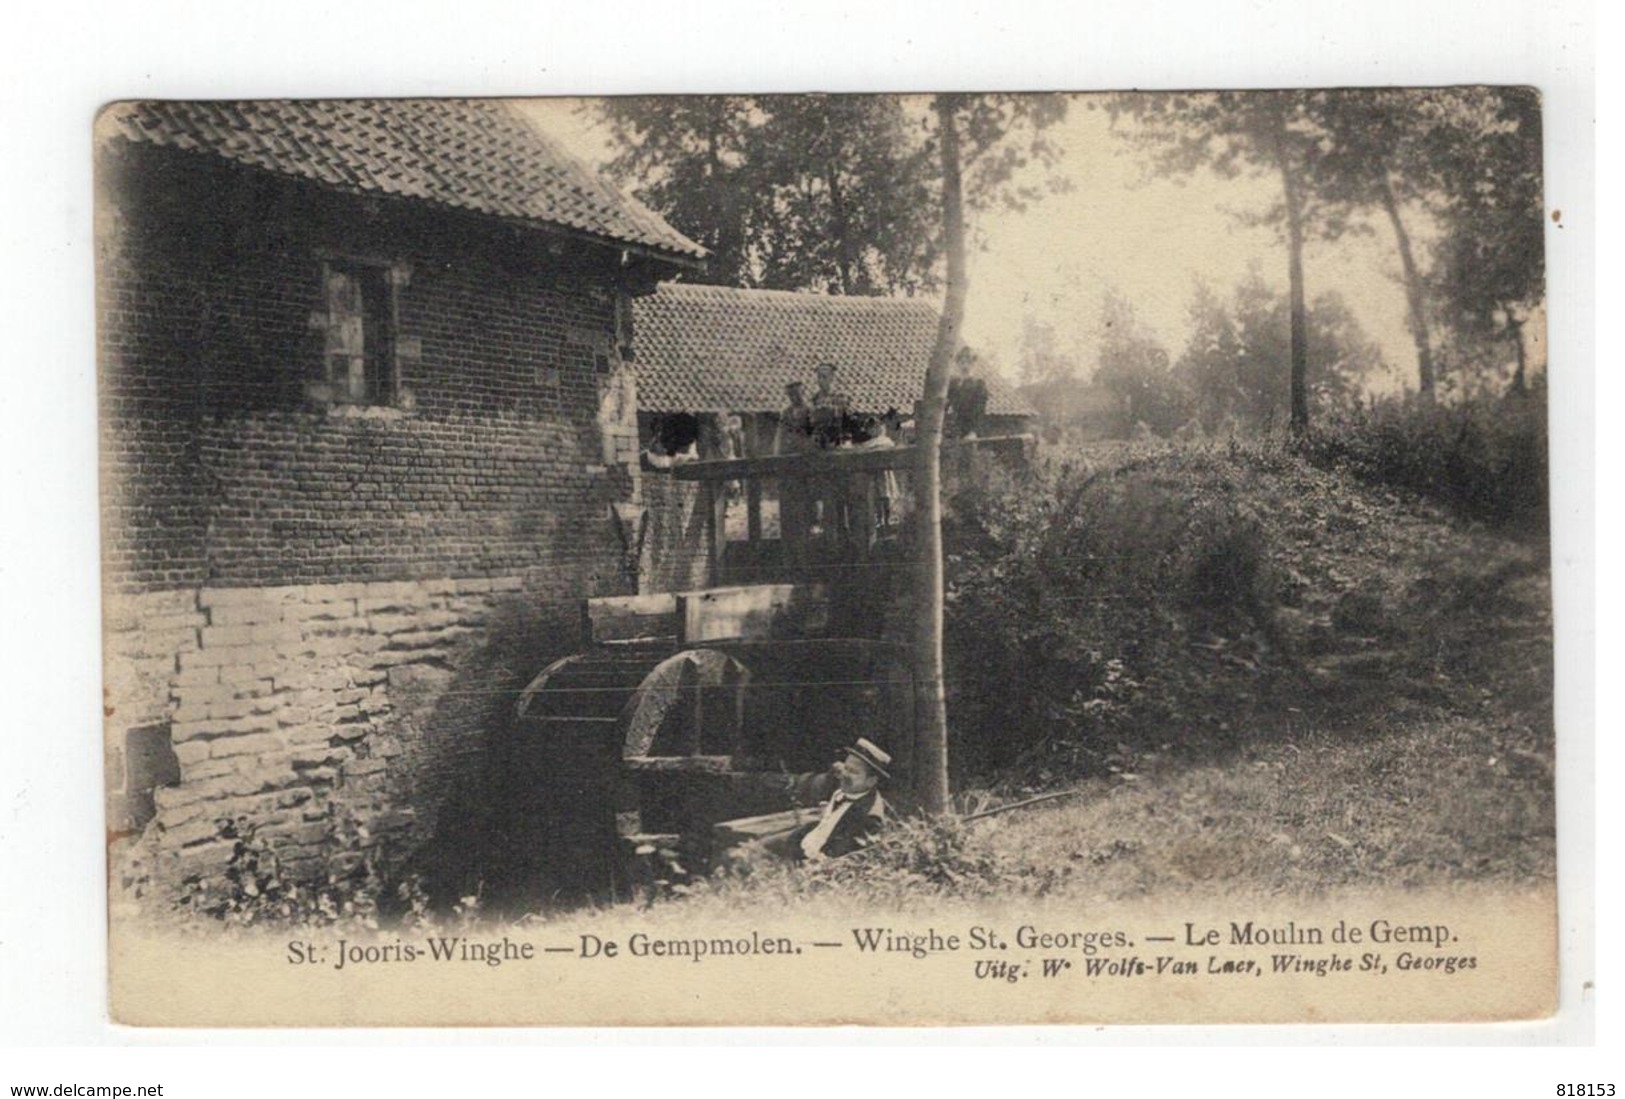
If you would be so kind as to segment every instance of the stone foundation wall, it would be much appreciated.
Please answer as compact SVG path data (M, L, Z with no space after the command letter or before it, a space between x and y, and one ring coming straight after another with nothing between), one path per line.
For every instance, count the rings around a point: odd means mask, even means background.
M365 826L373 842L397 842L402 850L441 846L476 876L480 844L474 834L487 776L490 743L520 686L546 662L576 644L574 613L558 604L537 600L521 576L491 578L204 589L112 598L107 618L108 732L114 755L126 730L139 723L166 722L179 780L156 789L145 837L156 856L155 871L168 884L220 871L233 848L220 834L220 822L245 816L295 873L318 867L340 814Z
M162 591L110 599L104 610L104 679L103 702L106 726L107 830L118 835L138 830L152 817L151 798L155 777L144 764L135 740L143 730L152 729L161 746L172 709L171 692L180 654L197 652L200 629L208 623L207 615L199 606L196 591Z

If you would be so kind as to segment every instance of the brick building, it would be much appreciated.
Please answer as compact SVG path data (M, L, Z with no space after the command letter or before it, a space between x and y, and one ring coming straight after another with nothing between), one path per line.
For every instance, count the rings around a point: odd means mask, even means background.
M314 864L340 816L427 854L447 888L464 888L483 871L468 859L489 823L487 780L502 765L496 737L516 689L544 663L576 644L579 599L637 590L639 565L627 518L637 512L635 390L630 380L633 299L703 258L703 250L572 160L509 104L453 101L315 101L239 103L142 103L111 107L97 123L99 318L110 833L140 833L165 881L218 868L230 853L217 822L246 816L293 866Z

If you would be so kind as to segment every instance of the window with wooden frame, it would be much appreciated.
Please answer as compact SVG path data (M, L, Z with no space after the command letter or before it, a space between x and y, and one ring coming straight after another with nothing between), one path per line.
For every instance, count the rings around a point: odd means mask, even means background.
M398 282L397 269L386 263L344 258L328 258L323 262L324 334L322 396L334 403L362 405L387 405L395 403L398 389L397 365L398 313L396 287Z

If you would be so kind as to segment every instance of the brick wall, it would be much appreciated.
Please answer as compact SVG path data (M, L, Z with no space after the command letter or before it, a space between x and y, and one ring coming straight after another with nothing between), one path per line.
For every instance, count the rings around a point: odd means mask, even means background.
M617 253L454 212L348 196L170 150L120 149L103 155L99 292L110 745L137 722L168 721L182 781L157 797L156 835L195 868L221 856L211 822L242 810L300 858L311 857L337 791L427 844L459 844L458 830L476 829L487 742L518 685L574 643L579 599L634 590L636 575L612 507L633 497L634 478L607 444L601 397L617 352ZM399 399L390 408L329 407L311 400L311 382L322 378L322 257L338 255L388 262L404 273L396 286Z
M577 244L561 251L542 237L446 212L386 206L243 172L225 172L194 154L135 149L142 155L115 173L100 270L105 560L114 590L146 591L211 583L394 579L449 574L505 575L526 568L586 567L614 559L608 504L631 493L630 476L605 462L598 399L616 348L614 258ZM403 264L410 274L398 291L399 385L407 408L362 409L313 406L305 390L322 372L322 255L361 255Z

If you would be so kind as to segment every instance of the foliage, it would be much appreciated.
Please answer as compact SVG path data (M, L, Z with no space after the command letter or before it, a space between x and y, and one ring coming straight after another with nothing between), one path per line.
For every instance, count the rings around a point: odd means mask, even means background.
M1075 381L1078 371L1076 358L1061 349L1054 326L1024 314L1017 370L1020 383L1024 386L1047 386L1059 382Z
M1198 285L1190 305L1193 333L1172 372L1205 432L1232 435L1236 429L1267 430L1287 420L1288 302L1265 283L1256 268L1226 302L1206 286ZM1320 414L1345 413L1358 405L1366 380L1386 366L1378 346L1368 338L1339 294L1329 293L1317 297L1307 313L1309 360L1308 382L1312 407Z
M367 829L348 817L335 818L330 826L332 854L320 881L310 885L287 869L274 847L247 817L218 821L217 836L232 843L232 853L221 875L189 879L183 886L178 905L192 914L242 926L271 922L323 925L345 920L376 928L380 895L385 892Z
M1463 330L1494 335L1514 344L1519 366L1517 384L1525 382L1522 327L1543 300L1545 283L1540 104L1538 92L1529 88L1479 89L1484 98L1477 112L1462 111L1468 120L1454 123L1471 138L1445 145L1446 187L1441 218L1449 231L1432 289L1450 305L1453 322Z
M705 276L721 284L748 285L752 258L747 234L759 196L755 181L746 169L746 147L755 124L753 103L748 97L730 96L674 97L629 97L606 100L598 109L620 151L605 167L619 182L632 186L637 195L710 252Z
M1058 774L1105 766L1125 726L1160 697L1175 698L1174 680L1207 676L1206 660L1193 666L1184 651L1195 640L1220 641L1229 657L1245 660L1269 645L1274 580L1257 518L1225 485L1213 458L1203 455L1148 468L1131 463L1112 470L1070 465L1014 484L994 474L964 479L952 498L947 623L948 664L962 772L973 775L1016 765L1020 780L1043 784Z
M1024 384L1022 391L1038 408L1052 442L1069 432L1099 437L1176 436L1184 440L1270 432L1286 423L1288 414L1289 303L1253 270L1227 300L1205 285L1197 284L1190 305L1191 335L1172 366L1160 342L1138 323L1131 303L1109 291L1103 301L1098 370L1088 386L1065 376ZM1367 381L1387 368L1383 355L1340 296L1328 292L1316 298L1306 317L1311 356L1308 380L1312 407L1320 414L1344 414L1361 402ZM1047 359L1046 327L1028 323L1033 332L1030 374L1037 375Z
M239 928L270 924L315 928L340 925L353 930L376 931L383 925L433 929L444 925L417 873L402 871L406 861L375 838L349 812L335 811L329 818L321 865L317 874L295 873L286 865L273 846L246 817L219 820L217 835L233 844L232 853L220 875L195 877L184 882L176 907L193 917ZM454 927L477 921L482 906L478 894L460 898L448 911Z
M1310 106L1324 135L1325 154L1317 160L1315 188L1323 200L1347 207L1380 205L1389 189L1399 203L1418 203L1439 221L1444 232L1439 269L1430 289L1450 304L1456 326L1501 329L1507 309L1532 308L1543 295L1544 271L1540 158L1541 126L1539 92L1528 87L1458 87L1427 89L1361 89L1314 93Z
M1280 175L1283 200L1250 220L1282 229L1292 271L1294 314L1301 300L1301 245L1304 238L1335 240L1347 233L1370 233L1369 215L1379 210L1390 224L1409 305L1409 323L1417 346L1420 391L1431 395L1435 382L1433 316L1442 303L1442 321L1457 332L1489 332L1512 343L1520 358L1519 385L1523 382L1521 329L1544 293L1539 96L1532 88L1481 88L1345 89L1282 92L1121 95L1109 104L1119 131L1143 149L1153 170L1182 176L1206 169L1223 178L1266 172ZM1406 222L1419 219L1443 231L1429 271ZM1307 333L1291 337L1291 362L1315 360Z
M619 151L607 165L608 172L712 253L700 280L724 285L851 294L917 293L940 287L943 252L938 145L918 100L896 96L626 96L603 101L597 109ZM1021 171L1030 164L1051 165L1060 153L1041 131L1066 111L1062 96L958 96L964 143L966 200L973 210L996 203L1020 207L1042 193Z
M1183 395L1174 384L1168 353L1158 340L1139 323L1131 302L1115 291L1108 290L1102 303L1098 366L1093 382L1112 394L1124 417L1123 427L1129 430L1147 430L1160 435L1168 434L1187 418Z
M620 152L606 165L611 174L712 252L701 280L727 285L867 294L928 288L934 284L940 241L934 219L928 154L911 130L911 120L896 96L661 96L608 98L597 108Z
M1345 469L1367 482L1401 487L1428 496L1476 519L1543 529L1547 521L1548 448L1543 385L1539 381L1534 392L1464 400L1450 405L1429 406L1413 400L1391 399L1352 410L1322 425L1300 442L1305 455L1320 466Z
M1068 868L1064 866L1033 867L988 843L989 832L950 814L931 818L916 817L894 822L879 842L864 851L814 867L808 877L813 888L883 894L898 899L938 896L1002 899L1015 895L1044 896L1065 878Z
M1354 313L1337 292L1327 292L1316 297L1308 309L1309 386L1311 403L1321 415L1349 411L1359 405L1369 380L1386 369L1387 364L1378 345L1367 336Z
M1457 333L1492 333L1509 340L1519 340L1519 327L1544 294L1539 96L1530 88L1457 87L1420 90L1364 89L1316 93L1310 98L1327 153L1316 163L1314 187L1324 200L1351 211L1361 206L1383 208L1393 228L1410 306L1410 323L1417 345L1422 393L1432 392L1434 378L1429 296L1446 305L1444 323ZM1402 213L1408 207L1428 216L1444 233L1430 276L1421 272Z
M1019 93L986 93L978 94L951 94L944 97L956 115L964 170L964 198L969 210L978 211L997 206L1022 211L1047 191L1066 190L1070 185L1064 178L1052 177L1036 183L1023 172L1030 166L1049 169L1060 160L1063 150L1047 137L1049 128L1065 118L1069 100L1060 94Z
M1492 594L1514 577L1476 573L1489 550L1458 551L1441 566L1437 529L1450 520L1420 503L1434 499L1469 518L1497 523L1518 539L1544 523L1544 437L1538 401L1446 408L1414 400L1339 413L1293 444L1232 440L1221 446L1143 444L1080 451L1069 462L1023 478L982 470L960 478L950 501L946 644L960 773L1005 788L1044 788L1070 774L1132 772L1139 754L1164 742L1202 750L1236 743L1251 723L1273 724L1284 697L1301 712L1349 715L1378 702L1377 687L1431 699L1442 683L1462 674L1472 631L1493 628L1472 616L1497 614ZM1458 600L1477 580L1490 586Z
M1149 154L1154 165L1168 174L1187 175L1205 169L1225 178L1268 172L1279 177L1281 201L1251 221L1276 227L1286 243L1289 281L1289 349L1287 374L1291 424L1295 431L1306 427L1309 419L1308 356L1303 261L1305 240L1315 233L1334 238L1347 228L1337 207L1317 206L1311 183L1323 136L1309 110L1309 93L1289 91L1258 92L1155 93L1114 96L1108 103L1115 123L1128 121L1127 134Z

